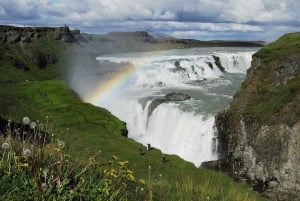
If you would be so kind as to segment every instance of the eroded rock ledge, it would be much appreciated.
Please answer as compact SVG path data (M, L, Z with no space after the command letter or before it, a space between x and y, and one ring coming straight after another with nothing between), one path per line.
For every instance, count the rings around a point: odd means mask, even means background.
M184 101L189 99L192 97L187 94L182 93L178 92L172 92L167 94L164 96L166 97L154 99L149 106L148 111L148 116L150 116L155 109L161 104L167 102L180 101Z

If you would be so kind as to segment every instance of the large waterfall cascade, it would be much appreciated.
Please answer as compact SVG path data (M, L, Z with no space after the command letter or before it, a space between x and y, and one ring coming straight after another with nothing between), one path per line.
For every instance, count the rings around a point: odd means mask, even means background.
M105 55L97 57L101 70L97 73L93 73L94 79L100 80L99 87L112 79L116 79L111 86L94 92L93 98L87 100L98 106L106 108L122 120L126 122L130 137L143 144L150 144L167 154L175 154L198 166L204 161L216 160L218 156L216 134L214 128L214 117L217 112L228 107L233 95L239 88L241 83L245 78L247 70L250 66L252 55L257 49L253 48L193 48L195 49L174 50L146 53L129 53ZM106 64L110 63L131 64L133 70L125 75L119 75L123 70L111 68L105 68ZM166 94L174 94L180 96L170 100L166 98ZM182 96L189 97L182 100Z

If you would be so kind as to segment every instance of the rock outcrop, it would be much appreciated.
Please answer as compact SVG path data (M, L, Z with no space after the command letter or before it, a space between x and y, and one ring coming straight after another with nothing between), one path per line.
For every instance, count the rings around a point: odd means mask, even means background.
M38 67L40 68L44 68L50 65L52 65L56 64L58 60L56 56L54 55L46 54L42 53L38 53L37 55L32 58L32 63Z
M219 134L220 143L219 148L223 150L223 157L227 163L230 174L241 179L245 179L252 185L254 189L262 193L267 197L275 201L293 201L300 200L300 100L300 33L285 35L277 41L263 48L254 55L251 66L247 74L247 80L242 84L242 88L235 96L228 110L218 114L216 118L216 124Z
M71 31L67 25L63 27L19 27L0 25L0 42L5 43L7 43L11 45L19 43L24 44L33 42L39 38L43 36L53 37L57 40L61 40L61 41L70 43L75 42L76 35L77 35L81 34L79 30L75 30Z
M148 111L148 116L150 116L155 109L156 108L161 104L167 102L179 101L183 101L187 100L191 98L192 97L187 94L186 94L178 92L174 92L166 94L164 98L158 98L153 100L149 106Z
M49 45L49 41L59 40L63 43L72 43L76 42L76 37L81 34L79 30L75 30L71 31L68 26L60 27L17 27L0 25L0 35L1 55L0 59L7 61L8 65L22 71L30 71L36 67L40 69L53 66L58 62L58 57L59 53L53 50L52 49L52 45Z
M219 57L214 55L212 55L213 58L217 67L218 67L221 72L225 72L225 69L222 65Z

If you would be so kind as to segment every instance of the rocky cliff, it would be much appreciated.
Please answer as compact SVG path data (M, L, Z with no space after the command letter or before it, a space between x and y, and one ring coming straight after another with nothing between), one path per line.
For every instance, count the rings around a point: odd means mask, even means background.
M58 65L57 65L62 59L60 58L65 48L62 42L70 42L72 39L74 34L69 30L67 26L55 28L47 27L17 27L0 25L0 82L7 80L14 81L12 82L36 79L51 79L57 76L55 69ZM14 76L17 71L18 76Z
M296 200L300 200L300 92L300 33L294 33L285 35L275 42L263 48L254 55L251 66L247 73L247 78L242 85L241 89L234 97L230 106L226 111L219 113L216 118L216 123L221 141L220 146L223 150L223 156L227 162L227 167L230 173L238 178L246 180L252 185L254 189L261 192L272 200L284 200L289 201Z

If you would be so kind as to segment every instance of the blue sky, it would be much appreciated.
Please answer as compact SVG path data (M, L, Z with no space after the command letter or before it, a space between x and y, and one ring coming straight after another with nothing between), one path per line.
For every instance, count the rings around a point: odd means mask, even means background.
M181 38L190 38L204 40L224 39L227 40L256 40L273 41L285 33L300 31L300 0L186 0L0 0L0 24L7 24L23 26L62 26L66 24L75 29L80 29L84 32L91 33L106 33L110 31L137 31L144 30L161 35L166 35Z

